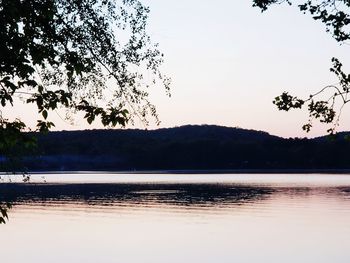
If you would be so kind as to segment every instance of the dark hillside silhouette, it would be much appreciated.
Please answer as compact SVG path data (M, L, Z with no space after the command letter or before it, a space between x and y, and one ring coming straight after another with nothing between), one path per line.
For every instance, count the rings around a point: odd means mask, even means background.
M350 149L350 142L344 139L345 134L339 135L338 139L332 141L326 137L311 139L286 139L271 135L265 132L208 125L196 126L189 125L175 128L152 130L96 130L52 132L47 135L38 134L38 145L37 156L25 157L24 162L28 170L108 170L119 171L126 170L130 171L145 170L207 170L248 169L350 169L350 157L347 153Z

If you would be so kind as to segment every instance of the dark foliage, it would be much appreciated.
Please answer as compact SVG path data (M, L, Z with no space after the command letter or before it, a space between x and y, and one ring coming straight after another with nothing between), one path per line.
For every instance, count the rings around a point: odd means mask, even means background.
M291 109L299 109L306 105L309 113L309 120L302 128L308 132L313 127L313 120L317 120L323 123L330 125L327 131L332 134L336 131L341 115L343 107L350 101L348 97L350 90L350 74L344 73L342 63L336 58L332 58L333 65L330 69L337 77L340 81L335 85L329 85L316 92L309 92L312 94L307 98L301 99L297 97L289 95L287 92L283 92L282 95L276 97L273 102L281 110L287 111ZM335 40L340 43L345 43L350 40L350 1L346 0L309 0L298 4L298 8L305 14L310 14L312 18L324 24L327 32L330 32ZM297 1L287 0L253 0L253 6L259 7L262 11L266 11L271 5L286 3L290 5ZM323 99L319 97L323 95Z
M52 113L60 109L72 115L80 111L89 124L98 119L105 126L124 126L136 117L146 124L151 115L159 122L155 108L148 99L148 87L160 81L168 92L169 80L159 70L164 58L156 44L152 43L146 31L149 9L137 0L4 0L0 0L0 154L10 156L18 153L18 148L11 145L19 146L24 137L20 134L28 129L23 121L10 119L9 116L3 116L2 111L3 107L18 107L23 103L34 104L39 112L32 118L37 119L37 131L46 132L55 125L50 121ZM143 79L146 73L147 79Z

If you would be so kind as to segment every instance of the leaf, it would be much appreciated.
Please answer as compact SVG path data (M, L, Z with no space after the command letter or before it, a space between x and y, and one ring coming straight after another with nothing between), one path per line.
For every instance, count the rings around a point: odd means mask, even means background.
M93 122L94 118L93 116L89 116L87 119L87 122L90 124Z
M43 119L47 119L48 115L47 109L46 111L45 109L42 113L42 116L45 118Z

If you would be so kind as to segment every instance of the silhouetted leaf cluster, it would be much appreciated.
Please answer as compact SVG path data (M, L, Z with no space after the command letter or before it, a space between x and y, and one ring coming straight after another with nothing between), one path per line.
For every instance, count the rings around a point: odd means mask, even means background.
M21 157L35 151L36 147L36 138L29 134L23 132L25 125L24 123L17 119L11 122L9 122L0 118L0 158L1 156L0 166L2 171L13 171L17 170L20 165Z
M21 102L37 105L38 113L36 130L43 132L49 131L55 124L50 120L51 114L59 109L65 109L71 114L83 112L88 123L99 120L106 126L125 125L136 117L145 124L152 115L158 123L158 118L155 108L148 99L148 87L159 82L169 91L169 79L160 72L160 67L163 62L163 55L158 49L157 44L152 43L146 31L149 9L137 0L125 0L119 1L107 0L0 0L0 107L18 107ZM26 124L18 120L13 121L0 114L1 129L3 131L21 123L20 133L26 129ZM3 150L0 154L6 154Z
M335 85L330 85L311 95L306 99L302 99L289 95L286 91L274 99L273 103L277 105L278 109L287 111L292 108L296 108L300 109L304 104L308 106L309 120L302 128L308 132L312 128L314 119L318 120L323 123L332 124L327 131L331 134L335 132L339 122L343 107L349 102L348 97L350 86L350 74L346 74L342 69L342 63L336 58L332 58L333 65L330 71L337 75L339 82ZM331 33L334 39L340 43L344 43L350 39L350 1L346 0L324 0L320 1L314 0L309 0L298 5L299 9L304 13L309 13L315 20L320 21L326 26L326 30ZM278 4L287 3L291 6L294 1L280 0L253 0L253 6L259 7L262 11L266 11L272 4ZM331 94L325 99L317 99L321 94L327 96L327 92Z

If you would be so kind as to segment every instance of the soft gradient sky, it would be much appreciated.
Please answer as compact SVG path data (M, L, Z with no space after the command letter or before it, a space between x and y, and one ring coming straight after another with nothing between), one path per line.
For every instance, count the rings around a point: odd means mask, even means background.
M173 78L172 97L168 98L163 90L156 88L150 90L152 101L157 107L162 122L160 127L170 127L188 124L213 124L261 130L284 137L315 136L326 133L326 126L317 126L309 135L302 131L301 126L308 118L307 111L279 112L272 103L273 98L284 91L300 96L305 96L337 81L333 74L329 72L333 55L339 58L350 68L349 45L339 45L326 31L322 24L313 20L309 15L303 15L297 8L286 5L275 6L262 14L258 8L252 8L252 0L220 0L216 1L202 0L179 0L175 1L153 0L143 0L151 9L148 31L155 42L159 42L161 51L165 54L164 71ZM86 125L84 120L77 119L74 127L57 118L56 125L58 130L82 129L100 127ZM346 109L339 130L350 130L350 124L347 120L350 110ZM23 115L23 110L13 109L13 114ZM148 128L157 128L153 124Z

